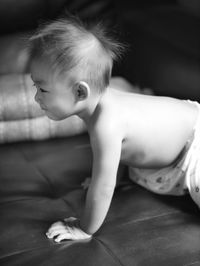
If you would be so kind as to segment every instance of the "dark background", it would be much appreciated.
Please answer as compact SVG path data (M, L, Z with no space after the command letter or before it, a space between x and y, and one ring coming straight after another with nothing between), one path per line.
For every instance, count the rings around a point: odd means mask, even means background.
M110 31L117 35L120 41L126 43L129 47L124 55L122 60L114 67L113 75L119 75L124 77L134 84L138 85L142 88L147 87L151 88L158 95L164 95L182 98L189 98L195 100L200 100L200 54L199 50L200 44L199 34L200 24L200 4L198 0L165 0L161 1L157 0L120 0L116 1L108 0L59 0L55 1L51 0L0 0L0 75L11 73L21 73L28 72L28 57L25 51L26 45L24 36L34 30L41 21L48 19L53 19L66 11L78 15L84 20L88 21L101 20L105 21L110 27Z

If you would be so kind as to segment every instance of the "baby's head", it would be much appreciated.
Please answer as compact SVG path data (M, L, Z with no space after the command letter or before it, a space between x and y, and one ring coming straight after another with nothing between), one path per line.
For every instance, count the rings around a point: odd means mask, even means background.
M48 70L48 76L45 72L45 79L49 79L56 78L58 82L68 80L68 86L72 87L80 83L82 87L87 86L90 88L91 92L98 93L103 93L108 86L112 70L113 62L121 53L123 47L109 36L101 24L96 24L92 26L85 26L76 18L62 18L52 22L41 26L35 34L30 39L30 49L32 61L32 65L31 69L33 80L36 84L36 80L44 79L41 72ZM40 86L36 86L38 90ZM44 88L41 93L45 91Z
M47 58L53 69L55 69L61 76L71 72L76 72L84 81L88 83L91 88L93 87L101 92L108 86L114 60L119 56L122 50L122 46L110 37L108 35L105 29L101 24L97 24L90 26L83 25L77 18L62 18L51 23L42 25L38 30L35 35L32 36L30 40L31 44L31 55L33 59L40 59Z

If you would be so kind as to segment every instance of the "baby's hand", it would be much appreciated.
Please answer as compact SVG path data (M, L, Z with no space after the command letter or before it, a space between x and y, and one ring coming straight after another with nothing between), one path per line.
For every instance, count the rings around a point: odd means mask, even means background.
M71 218L67 218L62 222L63 221L59 221L53 224L52 225L49 229L46 234L48 238L55 238L53 239L57 242L59 242L63 240L82 240L87 239L93 237L83 231L82 230L79 225L79 220L73 217L69 217Z
M89 177L88 177L81 183L81 187L82 186L84 190L88 189L91 182L91 178Z

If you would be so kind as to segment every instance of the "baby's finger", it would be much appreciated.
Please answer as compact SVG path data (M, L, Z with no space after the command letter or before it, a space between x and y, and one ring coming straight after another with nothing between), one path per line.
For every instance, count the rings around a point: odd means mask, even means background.
M54 242L59 242L63 240L68 240L72 239L72 238L71 234L67 232L68 233L61 234L54 239L56 241Z
M52 226L61 225L62 223L62 221L58 221L54 223L53 222Z
M64 228L59 228L57 229L50 231L52 232L47 232L46 234L48 238L53 238L58 235L63 234L69 232Z
M69 218L65 218L64 221L67 222L72 222L78 219L74 217L67 217Z
M54 223L50 226L49 230L51 228L63 226L63 222L62 221L58 221Z
M64 228L65 226L63 222L58 222L60 223L56 223L50 226L48 230L48 232L52 232L50 231L61 228Z

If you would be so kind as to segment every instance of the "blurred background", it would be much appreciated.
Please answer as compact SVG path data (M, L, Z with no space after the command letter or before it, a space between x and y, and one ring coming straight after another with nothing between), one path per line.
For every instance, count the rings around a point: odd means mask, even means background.
M10 74L22 74L28 72L29 59L26 47L26 36L34 30L41 21L48 19L53 19L65 12L76 14L86 21L103 20L109 25L112 32L118 36L119 40L125 43L129 46L121 61L114 67L113 74L122 76L132 83L142 88L146 87L150 88L158 95L164 95L182 98L188 98L196 100L200 100L200 39L199 35L200 23L200 0L194 0L116 0L19 0L0 0L0 76Z

